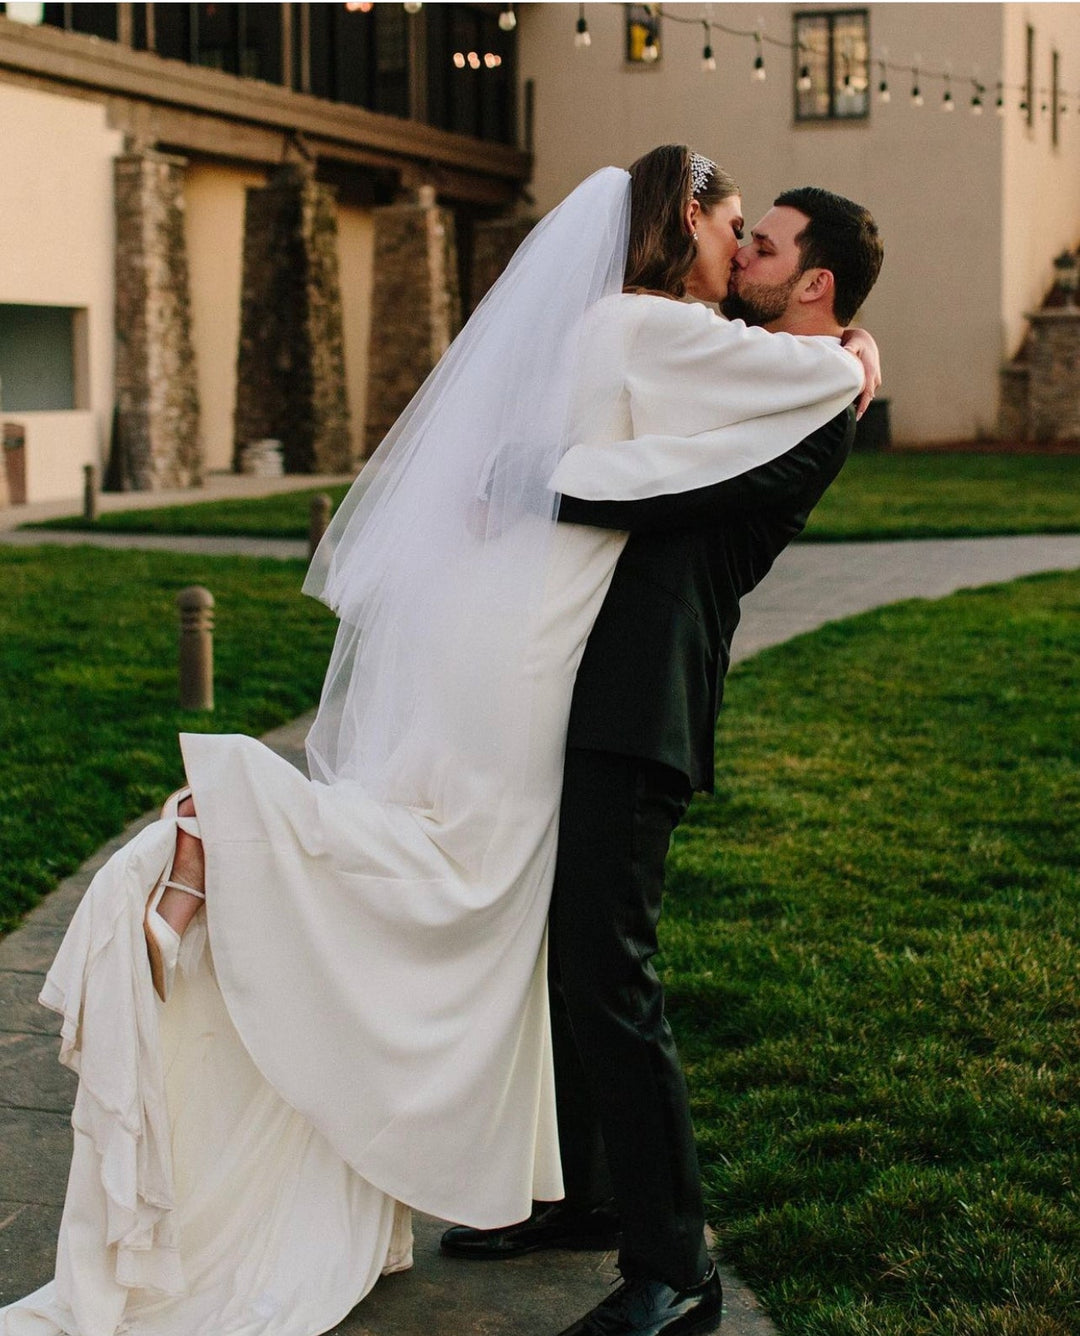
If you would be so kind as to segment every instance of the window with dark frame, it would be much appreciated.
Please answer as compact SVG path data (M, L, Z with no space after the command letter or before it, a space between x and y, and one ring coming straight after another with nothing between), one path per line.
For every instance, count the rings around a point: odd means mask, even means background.
M795 97L795 121L812 122L867 119L870 111L870 64L869 15L866 9L801 12L794 16L793 78Z
M631 64L653 65L659 60L661 52L660 19L650 4L625 4L626 43L626 61Z

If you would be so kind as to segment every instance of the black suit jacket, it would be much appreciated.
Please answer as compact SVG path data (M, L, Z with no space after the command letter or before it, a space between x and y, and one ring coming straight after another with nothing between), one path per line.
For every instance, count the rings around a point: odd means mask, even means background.
M634 501L587 501L563 495L558 520L626 530L631 533L586 646L572 698L567 746L646 758L672 766L688 776L695 789L711 791L714 783L714 737L732 639L740 617L740 598L761 582L777 556L804 527L812 509L847 459L854 438L855 416L851 407L781 457L733 479L692 491Z

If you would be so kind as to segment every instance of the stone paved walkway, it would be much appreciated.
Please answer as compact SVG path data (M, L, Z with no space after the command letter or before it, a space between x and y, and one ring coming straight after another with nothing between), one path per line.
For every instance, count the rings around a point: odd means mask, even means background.
M49 1279L70 1149L69 1113L74 1079L56 1063L55 1020L34 1001L65 925L96 868L149 817L142 819L98 852L35 911L20 930L0 942L0 1306ZM1042 570L1080 568L1080 536L839 545L799 545L786 552L765 584L748 600L734 650L737 659L837 618L908 597L940 597L958 588L1006 580ZM614 1273L612 1255L560 1253L539 1255L504 1266L447 1262L437 1254L438 1221L419 1220L415 1271L388 1279L336 1329L340 1336L551 1336L605 1294ZM725 1271L727 1336L768 1336L774 1329L737 1277ZM267 741L289 759L301 764L308 716L268 735ZM252 542L214 539L214 551L253 551ZM96 535L107 546L142 546L146 540ZM27 542L27 536L4 532L0 522L0 541ZM286 555L302 555L305 545L295 543Z

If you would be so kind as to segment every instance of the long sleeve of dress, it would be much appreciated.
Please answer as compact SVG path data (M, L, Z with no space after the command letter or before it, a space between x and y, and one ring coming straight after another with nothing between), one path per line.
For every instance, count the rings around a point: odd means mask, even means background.
M851 402L863 382L861 367L834 339L776 334L721 319L705 307L641 295L614 298L607 316L626 322L624 384L632 429L624 440L575 443L563 456L549 484L553 490L587 500L632 500L701 488L740 475L785 453L842 411Z

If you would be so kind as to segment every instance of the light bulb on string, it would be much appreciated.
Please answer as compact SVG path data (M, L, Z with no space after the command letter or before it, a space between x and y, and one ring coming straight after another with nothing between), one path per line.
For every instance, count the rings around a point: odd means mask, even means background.
M516 26L517 20L513 4L508 2L499 14L498 23L501 30L505 32L511 32Z
M423 0L406 0L403 4L403 9L407 14L414 15L420 12L423 7Z
M659 59L660 51L658 43L655 34L651 33L646 37L642 50L641 57L643 62L650 63L654 63Z
M798 78L796 84L797 91L802 92L808 92L812 90L813 84L809 66L805 59L806 45L800 42L797 48L802 58L803 62L800 66Z
M702 52L701 67L704 72L713 72L718 68L711 41L711 24L707 21L703 21L704 35L704 43Z
M851 71L850 58L849 54L845 51L842 56L844 69L842 81L842 95L849 98L854 96L855 90L853 86Z
M879 102L888 104L891 100L891 95L888 83L887 72L887 48L882 48L879 60L879 69L880 77L878 89Z
M1005 103L1003 93L1003 85L1000 80L997 85L997 93L995 105L996 113L998 117L1004 117L1006 112Z
M765 81L766 77L766 73L762 45L762 32L760 28L754 34L756 45L756 54L753 67L752 78L757 81Z
M588 48L591 44L591 37L585 16L584 7L584 3L579 4L579 15L576 24L575 39L575 46L578 48Z

